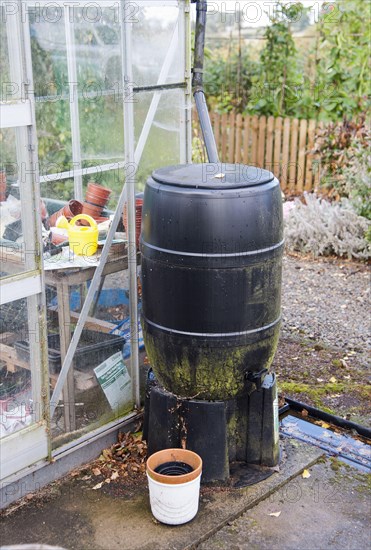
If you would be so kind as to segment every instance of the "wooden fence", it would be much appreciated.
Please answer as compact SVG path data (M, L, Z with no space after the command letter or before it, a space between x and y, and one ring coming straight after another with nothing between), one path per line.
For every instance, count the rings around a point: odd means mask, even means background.
M288 193L297 194L319 188L319 172L316 159L312 151L315 145L316 121L312 120L268 117L264 116L243 116L232 112L227 114L210 113L215 137L220 156L223 162L240 163L252 165L271 170L280 180L282 189Z

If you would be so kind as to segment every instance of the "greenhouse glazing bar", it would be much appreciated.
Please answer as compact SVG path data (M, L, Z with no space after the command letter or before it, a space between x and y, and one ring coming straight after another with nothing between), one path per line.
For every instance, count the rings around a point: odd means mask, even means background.
M79 110L76 59L75 49L73 7L66 5L64 12L64 16L66 39L66 44L67 64L69 88L71 131L72 155L73 165L79 169L81 166L81 150L80 131ZM75 170L74 173L74 192L77 200L82 200L83 196L82 175Z
M135 181L138 165L135 160L134 145L134 111L132 98L133 94L132 51L131 25L125 17L125 7L129 2L125 0L120 5L119 9L121 26L122 69L124 92L124 121L125 167L125 174L127 189L128 233L128 254L129 288L130 339L131 361L131 367L133 400L137 408L140 408L139 365L138 310L137 270L136 241L136 214ZM124 202L124 189L122 193Z

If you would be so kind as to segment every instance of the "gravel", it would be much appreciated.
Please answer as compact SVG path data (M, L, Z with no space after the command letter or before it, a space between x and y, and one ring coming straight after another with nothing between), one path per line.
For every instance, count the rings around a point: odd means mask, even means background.
M297 334L323 343L328 346L341 349L347 352L351 351L356 352L359 361L367 366L371 346L370 323L370 275L366 264L324 260L310 260L286 255L283 262L282 331L283 336Z

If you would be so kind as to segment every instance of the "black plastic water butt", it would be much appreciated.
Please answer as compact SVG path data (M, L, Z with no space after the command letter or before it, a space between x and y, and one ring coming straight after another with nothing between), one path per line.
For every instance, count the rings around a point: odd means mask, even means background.
M146 350L159 385L152 390L147 415L149 453L168 447L181 445L187 439L187 448L199 453L204 461L204 480L226 479L229 474L229 462L237 461L274 466L278 461L278 412L275 377L267 374L277 346L280 322L281 270L283 243L282 198L278 180L268 171L236 164L207 163L202 164L170 166L154 171L145 188L141 236L143 298L142 323Z
M142 235L143 321L146 349L157 378L166 389L180 396L207 399L228 399L242 394L265 374L274 356L278 339L280 316L281 284L281 265L283 245L282 202L278 180L268 171L242 165L220 164L195 164L168 167L155 171L147 183L144 200Z

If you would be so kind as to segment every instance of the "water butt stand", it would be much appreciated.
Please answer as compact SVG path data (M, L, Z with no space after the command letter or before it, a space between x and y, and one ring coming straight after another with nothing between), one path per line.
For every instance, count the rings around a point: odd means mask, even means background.
M163 449L185 447L200 455L203 462L203 482L223 482L233 477L236 485L245 485L268 477L279 460L277 387L275 375L268 371L277 346L280 322L281 278L283 243L282 203L279 181L268 171L236 164L209 163L203 164L170 166L155 171L147 182L144 197L141 238L143 303L142 308L142 324L146 350L156 379L150 382L146 399L144 436L148 443L149 455Z

